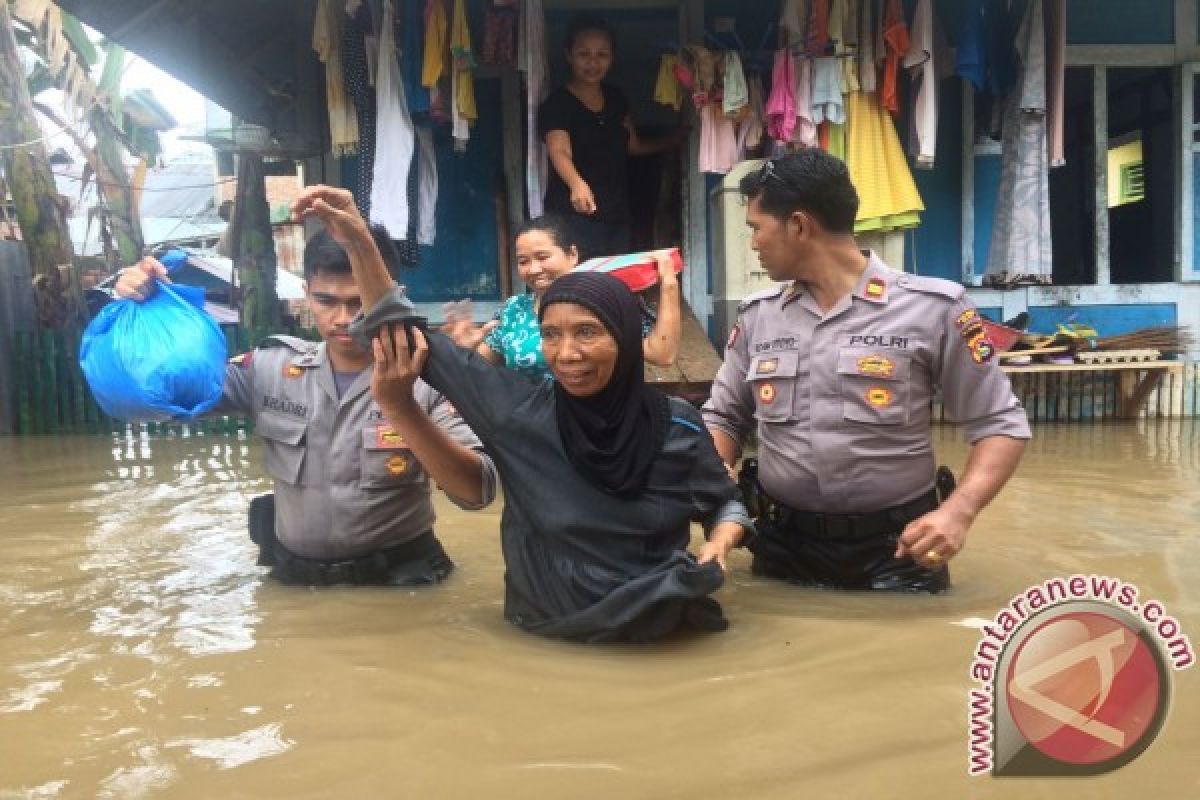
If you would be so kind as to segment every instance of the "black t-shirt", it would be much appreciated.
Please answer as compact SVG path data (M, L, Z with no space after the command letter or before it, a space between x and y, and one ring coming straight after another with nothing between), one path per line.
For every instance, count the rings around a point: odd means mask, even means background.
M596 218L605 222L624 223L630 219L628 191L627 157L628 131L623 124L629 113L628 101L619 89L605 84L602 88L605 107L599 112L590 111L566 86L554 90L540 105L538 117L538 134L544 140L548 131L563 130L569 134L575 168L591 188L597 205ZM570 200L570 190L555 170L551 168L544 204L547 211L568 215L574 213Z

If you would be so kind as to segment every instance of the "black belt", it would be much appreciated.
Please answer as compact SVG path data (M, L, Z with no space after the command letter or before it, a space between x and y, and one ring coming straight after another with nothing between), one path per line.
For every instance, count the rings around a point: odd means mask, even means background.
M861 514L837 514L803 511L791 508L775 501L766 513L768 520L805 535L828 537L883 535L896 532L909 522L938 507L938 494L934 488L912 501L887 509Z
M351 559L333 560L310 559L292 553L276 541L275 548L276 568L281 577L288 581L314 585L358 584L378 583L385 581L389 570L399 564L423 558L441 551L432 531L428 531L407 542Z

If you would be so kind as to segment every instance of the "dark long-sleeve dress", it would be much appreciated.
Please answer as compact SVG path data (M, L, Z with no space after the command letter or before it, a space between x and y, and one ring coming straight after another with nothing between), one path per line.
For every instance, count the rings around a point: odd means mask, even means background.
M691 521L701 521L707 529L723 521L735 521L750 530L751 522L696 410L681 400L671 398L671 422L664 445L652 466L645 490L630 500L613 495L577 472L564 450L557 426L553 381L536 381L492 364L437 333L427 335L430 351L422 378L445 395L484 444L498 470L506 499L501 524L506 573L505 617L516 625L539 634L592 642L655 639L686 626L718 631L727 626L718 603L710 596L724 581L716 562L700 565L687 551ZM396 289L350 327L361 344L383 323L416 316L401 289Z

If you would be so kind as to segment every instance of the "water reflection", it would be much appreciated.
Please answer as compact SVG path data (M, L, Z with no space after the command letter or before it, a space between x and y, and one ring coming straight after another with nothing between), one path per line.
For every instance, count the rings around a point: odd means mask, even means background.
M811 796L1055 797L1199 796L1196 770L1182 770L1200 746L1200 692L1192 672L1179 675L1170 719L1162 736L1139 761L1103 779L1077 783L969 781L965 776L965 690L978 627L1019 591L1052 575L1079 572L1118 575L1165 602L1194 640L1200 638L1200 561L1196 536L1200 513L1200 425L1160 419L1131 426L1079 425L1040 429L1018 478L978 524L954 569L955 589L935 599L800 590L754 579L741 552L722 598L734 626L725 635L646 646L591 648L542 640L511 629L501 617L502 576L497 509L468 515L439 500L439 533L461 567L447 584L432 591L292 589L264 580L245 532L245 503L267 487L254 443L236 439L54 438L0 440L0 526L7 546L0 564L0 798L285 796L294 797L784 797ZM955 431L943 430L936 441L947 462L961 464L964 450Z

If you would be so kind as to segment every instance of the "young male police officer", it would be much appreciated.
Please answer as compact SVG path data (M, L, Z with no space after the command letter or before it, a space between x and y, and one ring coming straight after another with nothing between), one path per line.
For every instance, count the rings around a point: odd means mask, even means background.
M373 354L360 348L348 335L347 326L362 305L346 252L323 230L307 243L304 254L307 301L323 342L315 343L288 336L272 336L257 349L232 359L227 368L223 400L215 412L250 414L265 446L267 471L274 479L275 494L253 500L250 512L251 538L260 546L259 564L275 566L274 574L285 583L324 585L343 583L405 585L434 584L447 576L454 566L434 534L429 478L435 480L458 506L472 511L492 502L497 479L494 466L474 434L441 395L419 380L413 388L414 403L403 409L382 409L372 400ZM122 272L115 289L118 295L141 301L153 291L154 278L166 277L164 266L149 258ZM384 422L387 416L412 420L403 437ZM374 232L382 253L395 255L395 250L381 228Z
M748 432L757 431L758 479L767 507L752 548L754 573L804 584L861 589L898 589L937 592L950 585L946 563L960 551L971 523L1014 472L1030 433L1025 413L998 365L977 312L958 283L895 272L872 253L861 252L852 235L859 200L844 162L814 148L770 162L741 181L754 248L770 278L785 285L750 296L741 304L704 417L723 460L734 465ZM935 488L935 461L930 435L930 399L939 386L946 411L964 427L972 448L960 483L940 505Z

